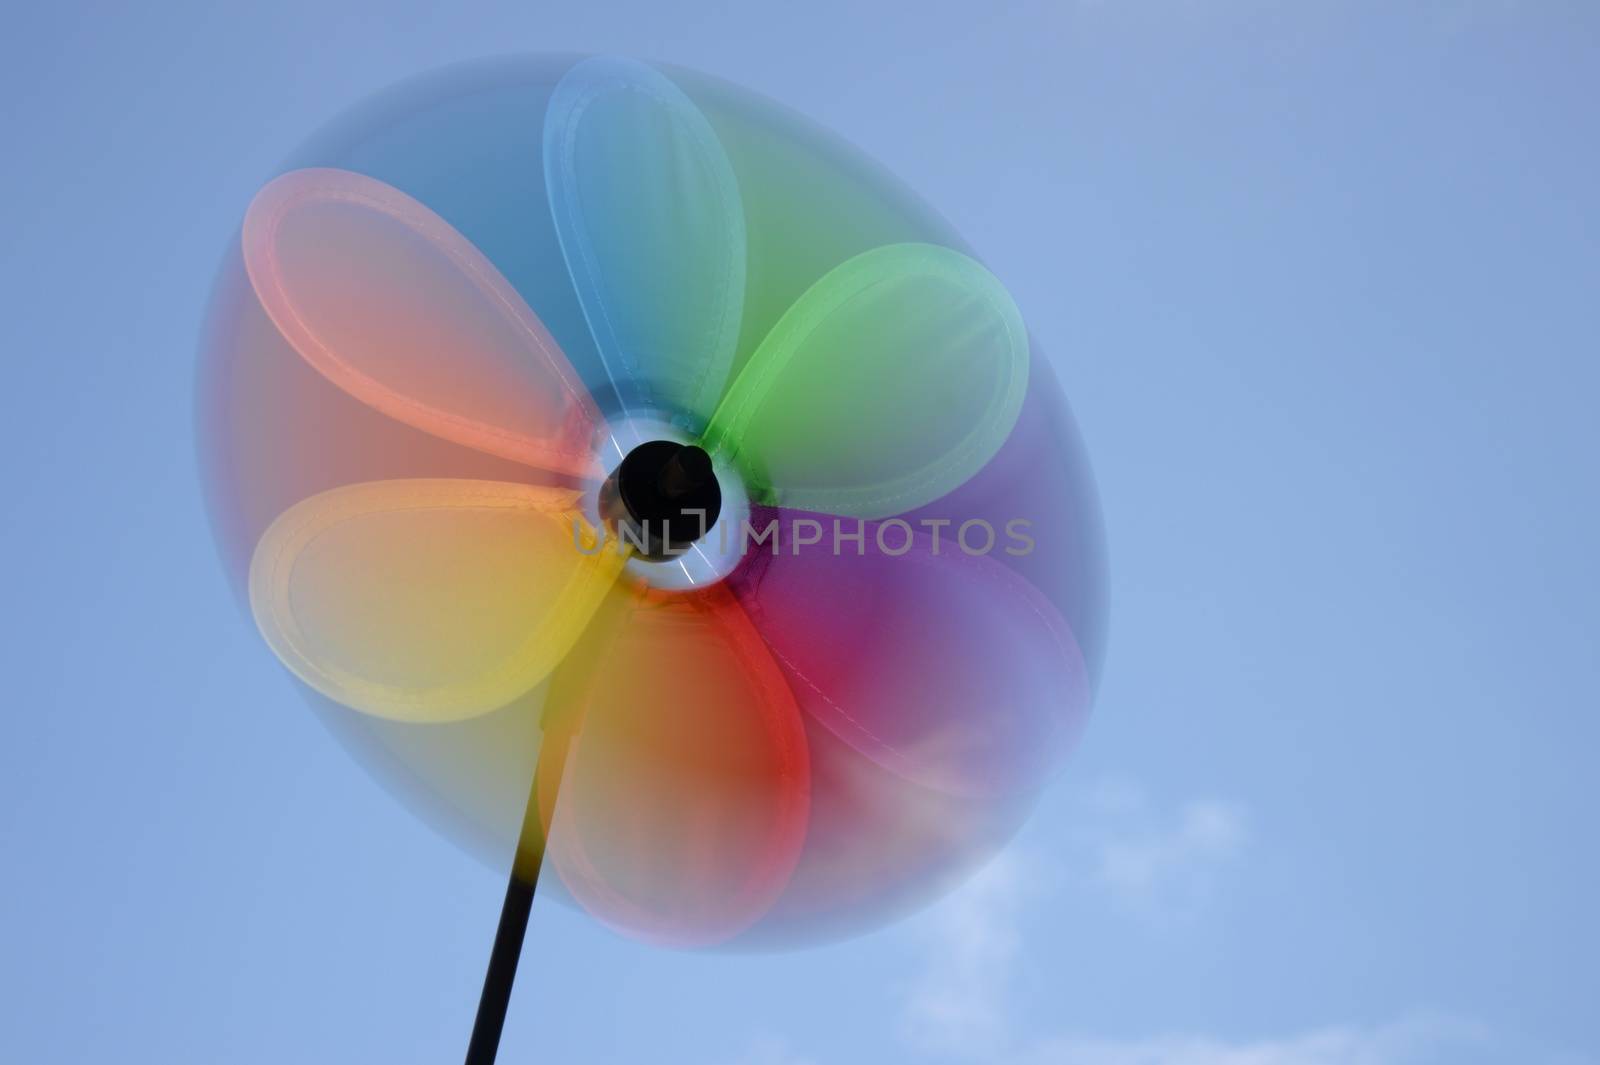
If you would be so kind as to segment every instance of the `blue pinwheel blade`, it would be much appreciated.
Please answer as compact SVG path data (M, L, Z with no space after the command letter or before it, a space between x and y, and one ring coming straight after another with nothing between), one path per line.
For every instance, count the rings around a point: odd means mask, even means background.
M602 406L663 415L695 432L705 425L725 386L738 338L744 296L746 241L744 215L733 169L710 123L694 103L661 73L639 62L597 57L577 64L559 82L550 100L544 134L546 180L555 229L580 302L613 387L614 397L599 396Z

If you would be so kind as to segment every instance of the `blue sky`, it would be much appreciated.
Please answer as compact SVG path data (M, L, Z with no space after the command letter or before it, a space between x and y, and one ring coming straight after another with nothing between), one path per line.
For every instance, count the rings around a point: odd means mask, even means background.
M994 1065L1394 1065L1600 1061L1594 753L1600 746L1600 510L1594 501L1600 338L1600 9L1564 0L1415 0L1409 4L1187 0L878 3L285 3L245 10L200 3L13 5L0 51L6 238L1 242L6 587L7 740L0 752L0 1060L23 1062L441 1062L461 1056L503 883L394 804L309 715L228 595L199 506L191 415L194 345L211 275L251 193L311 128L385 84L449 61L513 51L608 51L693 66L768 93L861 144L944 212L1007 284L1060 369L1101 482L1112 565L1112 636L1104 688L1085 742L1014 847L962 893L899 926L829 949L751 958L667 953L619 940L565 908L539 905L506 1037L506 1062L746 1065L978 1062Z

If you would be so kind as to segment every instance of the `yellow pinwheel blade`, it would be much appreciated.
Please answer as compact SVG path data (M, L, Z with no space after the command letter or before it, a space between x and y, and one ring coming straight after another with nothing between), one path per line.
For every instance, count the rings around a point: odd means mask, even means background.
M460 721L504 706L542 681L574 645L624 561L581 520L572 490L474 480L393 480L340 487L305 500L283 513L261 537L253 557L249 581L252 612L263 636L283 663L304 682L347 707L385 718L418 723Z

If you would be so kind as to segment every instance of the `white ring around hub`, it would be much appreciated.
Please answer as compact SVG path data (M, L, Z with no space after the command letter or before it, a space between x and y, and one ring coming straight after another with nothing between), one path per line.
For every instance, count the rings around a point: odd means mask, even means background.
M706 534L677 557L657 562L634 557L625 566L626 575L662 590L686 590L718 583L736 568L744 556L746 539L742 534L750 515L748 495L738 471L720 456L711 456L722 499L718 520ZM655 411L640 414L616 415L608 424L609 434L598 444L598 463L609 475L634 448L651 441L668 440L682 444L699 444L697 439ZM594 527L605 530L598 507L599 483L584 493L583 510Z

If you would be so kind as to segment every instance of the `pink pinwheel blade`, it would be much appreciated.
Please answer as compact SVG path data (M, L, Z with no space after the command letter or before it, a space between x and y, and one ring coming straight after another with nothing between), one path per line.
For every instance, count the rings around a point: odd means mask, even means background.
M988 795L1032 789L1077 732L1090 702L1084 661L1069 629L1045 597L1015 573L986 555L967 555L949 528L937 546L927 532L900 522L879 523L758 507L752 524L778 521L779 545L761 548L732 581L736 593L787 675L802 708L872 760L926 787L949 794ZM848 538L860 530L862 543Z

